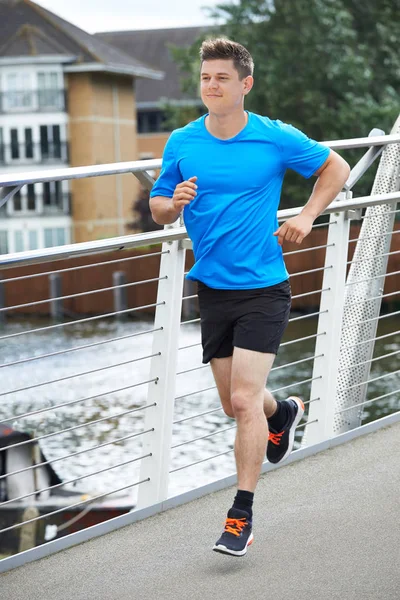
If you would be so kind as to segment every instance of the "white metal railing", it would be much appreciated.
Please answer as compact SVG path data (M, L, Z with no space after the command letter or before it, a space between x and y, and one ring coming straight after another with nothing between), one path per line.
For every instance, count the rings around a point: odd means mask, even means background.
M2 379L0 425L27 425L32 437L7 445L7 456L23 449L43 448L48 460L34 452L33 464L17 465L0 475L0 489L5 497L0 502L0 536L12 536L29 524L48 522L64 511L77 511L76 520L107 506L104 501L111 496L127 510L152 505L178 493L234 471L233 446L235 424L223 414L209 365L201 365L199 318L196 314L196 290L184 285L185 254L190 245L185 228L177 223L161 231L0 256L0 339L3 356L0 371ZM346 269L364 259L348 260L350 246L371 239L390 241L398 238L399 229L351 237L351 220L376 220L369 208L383 206L386 214L398 215L399 190L353 199L350 190L387 144L400 144L400 134L326 143L333 148L369 147L365 155L353 169L341 197L324 212L330 216L329 224L317 222L312 231L327 231L327 240L320 239L314 246L284 252L287 262L298 256L302 258L302 267L291 273L293 287L298 289L292 300L314 298L314 309L304 314L293 313L267 387L279 397L294 393L304 396L308 420L299 425L297 443L313 444L334 435L336 414L354 411L354 406L336 406L338 375L368 366L368 378L343 386L339 391L350 398L352 389L361 387L372 394L355 403L357 412L382 400L392 402L390 411L399 410L400 384L397 369L384 362L400 353L391 343L399 339L398 310L367 316L357 322L358 327L372 321L384 326L372 335L346 342L342 336L355 323L342 321L347 306L383 299L395 300L399 292L399 271L395 269L383 276L397 283L395 291L347 301L345 292L363 282L363 278L346 282ZM65 277L72 272L83 275L104 266L103 260L67 268L62 266L26 275L13 270L60 260L97 255L109 251L109 265L135 272L130 265L156 258L160 260L159 275L136 280L63 295L60 290L51 296L7 305L7 286L21 285L28 279L37 287L42 278ZM5 203L23 184L131 172L149 187L153 183L146 171L160 167L160 160L0 176L0 187L6 187ZM67 315L65 302L118 291L113 309L89 316ZM34 506L41 510L57 497L58 491L78 482L90 496L71 498L70 504L21 520L21 507ZM46 303L59 309L51 314L61 322L32 323L26 316L15 323L15 312L41 308ZM121 294L157 282L157 295L145 304L124 305ZM373 350L378 341L381 354L343 365L340 358L345 350L367 345ZM60 469L62 481L51 484L45 470L53 465ZM128 251L161 244L163 248L133 256ZM280 222L300 212L300 208L279 211ZM30 474L29 491L18 492L22 476ZM307 276L320 274L320 285L307 288ZM379 258L395 260L399 250L387 249ZM325 263L316 267L312 257L325 250ZM4 526L4 516L15 509L18 518ZM147 321L117 320L137 314L144 316ZM139 492L126 498L114 495L129 490ZM382 273L364 278L367 283L382 277ZM155 309L154 323L144 311ZM373 370L384 363L385 373ZM85 336L94 338L88 342L79 341Z

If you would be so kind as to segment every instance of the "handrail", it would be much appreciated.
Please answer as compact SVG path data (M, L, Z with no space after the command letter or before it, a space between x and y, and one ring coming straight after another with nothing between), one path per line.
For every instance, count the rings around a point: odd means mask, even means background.
M400 134L390 134L387 135L368 137L350 139L338 140L324 141L320 143L328 146L333 149L352 149L366 147L385 145L395 143L399 143L400 139Z
M0 188L38 182L56 181L85 178L90 177L132 173L158 169L161 167L162 161L161 159L155 159L96 165L81 167L73 167L58 169L25 173L16 173L0 176ZM400 135L396 134L377 136L341 140L325 141L321 143L333 149L350 149L386 145L396 143L400 143Z
M2 269L69 258L111 251L118 251L136 248L159 243L182 240L188 237L185 227L167 228L163 230L138 234L134 234L97 241L84 242L44 249L27 251L3 255L0 255L0 264ZM392 193L361 197L349 200L339 200L331 204L322 214L329 214L349 210L356 210L379 204L387 204L400 201L400 191ZM278 221L284 220L299 214L303 207L295 207L278 211Z
M16 173L0 176L0 187L7 187L17 185L23 185L31 183L35 183L76 179L138 172L157 169L161 167L162 159L151 159L149 160L131 161L125 162L86 166L84 167L71 167L51 170L39 171L34 171L22 173Z

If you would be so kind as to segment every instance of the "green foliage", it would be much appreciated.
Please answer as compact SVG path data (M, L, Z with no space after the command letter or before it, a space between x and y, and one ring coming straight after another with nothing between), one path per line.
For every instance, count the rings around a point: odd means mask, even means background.
M181 76L180 80L181 88L184 93L188 93L192 95L199 95L200 68L199 59L199 48L204 38L204 35L195 41L191 47L177 47L169 43L167 46L174 60L179 66L181 72Z
M199 86L200 76L200 67L198 55L198 49L202 40L188 48L177 47L170 44L166 45L174 60L178 64L181 73L180 82L182 92L186 93L190 98L200 98L200 92ZM164 121L163 126L166 131L170 131L184 126L191 121L196 120L205 110L205 106L200 110L198 105L187 103L188 104L170 102L167 98L165 101L161 101L161 109L164 115Z
M204 113L204 107L200 113L198 106L192 105L184 105L181 103L177 104L167 101L161 103L160 106L164 116L163 127L166 131L171 131L184 126L190 122L197 119L200 115Z
M222 34L241 43L249 49L255 61L255 85L246 100L246 109L293 124L316 140L327 140L366 136L373 127L379 127L389 132L399 112L400 69L398 16L400 12L400 0L274 0L240 0L236 3L222 3L210 12L220 24L207 34L207 38ZM194 95L198 92L199 70L198 51L204 36L188 48L173 49L173 55L181 70L184 89ZM303 204L306 196L301 178L290 172L285 181L281 207L288 207ZM357 195L370 193L372 173L361 180L356 189ZM344 155L352 165L364 153L360 151Z

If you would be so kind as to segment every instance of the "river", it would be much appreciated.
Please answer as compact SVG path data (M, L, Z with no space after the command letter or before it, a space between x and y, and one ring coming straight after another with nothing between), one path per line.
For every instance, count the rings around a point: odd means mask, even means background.
M143 429L143 411L132 412L117 418L113 415L141 407L146 403L147 385L128 387L149 379L150 359L136 360L151 354L152 346L151 321L131 320L123 322L104 319L1 340L0 365L123 336L129 336L122 340L109 342L90 348L35 360L19 365L1 368L0 419L15 417L10 423L17 428L32 431L37 436L87 423L84 427L43 440L40 446L49 460L127 436ZM174 425L173 446L221 430L217 435L172 449L169 495L174 495L235 472L233 452L208 461L202 459L232 449L235 430L223 431L234 424L221 410ZM62 479L66 480L120 463L141 455L141 437L119 442L55 463L54 468ZM177 376L177 384L174 422L219 407L219 401L215 389L195 394L192 393L215 385L208 367ZM85 479L78 484L77 489L94 494L121 487L139 480L139 461ZM198 323L181 326L179 346L196 346L179 351L178 372L201 366L200 332ZM313 360L273 372L267 385L271 390L311 378ZM315 339L282 347L274 366L291 363L314 354ZM380 401L364 406L363 424L400 409L399 396L395 394ZM0 328L0 335L4 336L51 325L51 321L28 319L9 322ZM308 318L291 324L286 331L284 342L316 333L317 318ZM369 384L368 399L399 389L399 374ZM399 348L400 333L377 341L374 356L389 354ZM371 378L398 369L398 354L374 363ZM88 397L82 402L33 416L18 418L20 414ZM398 318L391 317L380 321L377 336L399 330ZM309 400L310 384L306 383L277 394L278 400L293 392ZM66 380L17 392L11 391L62 378ZM94 369L103 369L94 373L67 378L73 374L88 372ZM88 422L107 417L100 423L91 426ZM134 503L138 489L134 486L131 493ZM198 461L204 461L188 468L180 468ZM124 362L129 364L106 368ZM299 431L297 445L302 436Z

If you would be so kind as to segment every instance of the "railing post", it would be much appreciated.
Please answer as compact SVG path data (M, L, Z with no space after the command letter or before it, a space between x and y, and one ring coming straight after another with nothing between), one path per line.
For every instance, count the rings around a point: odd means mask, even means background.
M182 308L182 319L188 319L194 318L194 315L197 314L197 302L196 298L191 298L184 301ZM184 283L183 296L194 296L197 292L197 287L194 281L186 279Z
M60 320L64 317L63 300L57 300L54 298L59 298L62 294L62 281L60 273L54 273L49 275L50 293L50 311L52 319L56 320Z
M170 455L176 382L177 353L178 354L185 258L185 250L179 241L163 243L162 251L167 253L161 255L160 272L160 280L158 286L157 304L155 318L155 329L162 328L154 333L152 354L158 354L151 359L150 379L158 378L156 382L149 384L147 403L156 405L147 409L144 426L145 430L154 429L143 438L143 454L151 453L151 457L142 460L140 479L151 479L139 487L137 508L142 508L165 500L168 496L168 488L170 464ZM180 226L178 221L172 227Z
M321 300L315 351L315 356L324 355L314 360L313 379L310 398L311 401L308 418L311 424L306 427L302 442L303 446L315 444L333 436L333 429L339 355L345 288L350 219L347 211L331 214L329 227L322 289ZM340 193L338 200L345 200L345 193Z
M3 282L2 281L2 275L0 272L0 309L5 308L5 287ZM0 325L4 324L6 320L6 314L4 311L0 311Z
M375 340L382 301L380 297L383 293L391 242L391 233L394 227L396 202L384 205L367 207L347 279L339 366L337 395L335 401L335 431L336 435L360 426L367 392L368 384L362 385L370 379L371 361L375 345ZM398 191L400 187L400 144L390 144L383 151L371 194L389 193ZM395 134L400 132L400 116L390 133Z
M127 288L122 286L126 284L126 276L125 272L121 271L117 271L112 273L114 291L113 289L114 311L117 313L116 318L118 320L122 320L126 317L120 313L128 308L127 293Z

